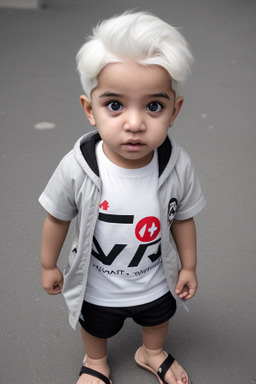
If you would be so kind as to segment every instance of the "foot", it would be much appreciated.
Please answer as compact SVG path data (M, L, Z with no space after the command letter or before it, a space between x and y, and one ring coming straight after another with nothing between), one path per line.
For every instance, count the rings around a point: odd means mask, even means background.
M86 355L84 359L83 364L84 366L93 370L100 373L108 378L110 377L110 371L109 367L107 363L107 359L105 356L104 358L95 360L90 358ZM77 382L77 384L106 384L98 378L93 376L93 375L82 373Z
M140 362L145 365L148 366L149 370L153 370L156 375L159 368L166 358L167 358L168 354L162 349L154 351L147 349L144 345L137 350L137 355ZM190 384L190 381L186 372L176 360L175 360L166 373L164 379L165 383L170 384ZM158 380L163 383L160 379Z

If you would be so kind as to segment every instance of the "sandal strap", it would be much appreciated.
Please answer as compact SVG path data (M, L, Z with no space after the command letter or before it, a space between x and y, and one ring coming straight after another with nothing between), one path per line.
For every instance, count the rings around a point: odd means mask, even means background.
M92 376L96 377L102 381L106 384L110 384L110 380L104 375L97 371L84 366L82 366L79 376L81 376L83 374L88 374Z
M159 368L157 372L157 373L161 380L165 383L164 378L166 373L175 360L169 353L167 357Z

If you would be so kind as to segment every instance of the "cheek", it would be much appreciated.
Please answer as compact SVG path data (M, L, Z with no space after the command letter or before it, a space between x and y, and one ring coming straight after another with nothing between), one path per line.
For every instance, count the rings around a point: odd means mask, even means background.
M155 139L159 139L157 140L161 141L165 140L167 134L170 126L169 123L169 119L168 121L164 121L163 123L158 125L156 128L156 130L158 134L157 133L157 138Z
M97 127L102 140L110 145L115 143L117 138L117 135L113 127L109 127L105 124L104 126L104 123L102 127L101 125Z
M157 127L156 129L156 133L154 139L153 139L155 147L159 147L165 140L168 133L169 126L165 126L163 127Z

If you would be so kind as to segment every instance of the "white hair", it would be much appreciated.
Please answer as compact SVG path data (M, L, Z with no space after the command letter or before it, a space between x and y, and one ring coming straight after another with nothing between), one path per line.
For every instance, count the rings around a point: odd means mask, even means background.
M93 34L81 48L76 57L78 70L82 86L86 95L90 97L92 90L97 87L98 76L102 69L107 65L113 63L118 63L128 59L146 66L157 65L163 67L169 74L172 81L172 88L178 96L180 89L190 69L190 65L193 59L186 41L182 35L173 27L157 17L145 12L136 12L138 13L125 12L124 14L106 20L98 24L93 30Z

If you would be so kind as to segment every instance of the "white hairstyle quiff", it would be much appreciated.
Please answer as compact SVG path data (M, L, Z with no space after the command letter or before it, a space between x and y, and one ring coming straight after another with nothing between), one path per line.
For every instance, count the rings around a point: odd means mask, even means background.
M121 62L125 60L132 60L142 65L157 65L163 67L169 74L172 81L172 88L178 96L179 95L181 86L190 70L190 65L193 59L192 55L184 38L176 29L159 18L148 13L144 12L131 13L126 11L124 14L106 20L98 24L93 30L93 34L81 48L76 56L77 66L82 86L86 95L90 98L92 90L97 87L98 76L102 69L108 64Z

